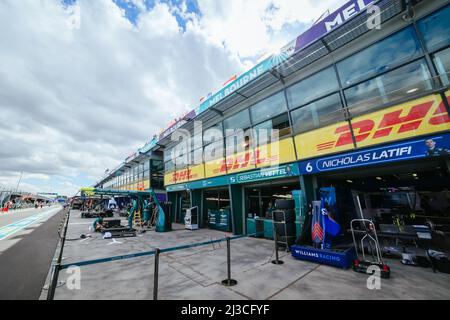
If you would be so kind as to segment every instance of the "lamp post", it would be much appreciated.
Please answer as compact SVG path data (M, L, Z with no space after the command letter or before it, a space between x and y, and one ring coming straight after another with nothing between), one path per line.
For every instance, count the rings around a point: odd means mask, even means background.
M19 187L23 174L23 170L20 175L20 177L17 184L16 191L17 193L19 188Z

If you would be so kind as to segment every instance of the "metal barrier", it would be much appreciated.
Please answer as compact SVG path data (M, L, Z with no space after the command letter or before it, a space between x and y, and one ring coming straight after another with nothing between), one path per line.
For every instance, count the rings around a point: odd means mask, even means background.
M60 249L56 263L52 266L52 270L48 292L47 296L47 300L53 300L56 288L58 281L59 272L61 269L61 265L63 253L66 237L67 231L70 215L70 208L62 219L58 229L58 233L60 240ZM64 228L62 236L61 233L61 229Z
M58 259L52 269L52 273L47 300L53 300L57 284L59 272L70 267L78 266L79 267L98 264L147 256L155 256L153 291L153 299L158 300L159 274L159 270L160 254L171 252L209 245L226 241L227 245L227 279L223 280L222 284L226 286L233 286L237 284L237 280L231 279L231 241L243 238L255 237L258 234L243 235L228 237L197 243L179 246L163 249L157 249L150 251L111 257L98 259L75 262L76 263L61 264L63 249L65 241L69 217L68 216L64 224L64 232L61 241L61 246Z
M154 276L154 288L153 299L156 300L157 300L158 292L159 274L159 260L160 252L162 252L158 249L156 249L155 256Z
M272 264L279 265L280 265L284 263L282 260L279 260L279 252L278 237L277 232L274 232L274 236L275 250L276 259L272 261Z
M227 279L226 279L222 281L222 285L227 286L233 286L237 285L237 281L231 278L231 241L229 237L226 238L227 244L227 275L228 275Z

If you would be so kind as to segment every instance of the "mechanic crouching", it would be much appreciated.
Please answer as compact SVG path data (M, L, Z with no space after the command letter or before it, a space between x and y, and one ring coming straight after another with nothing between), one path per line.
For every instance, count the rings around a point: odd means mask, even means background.
M94 221L93 225L93 229L96 231L94 232L100 232L106 229L103 219L104 218L98 218Z

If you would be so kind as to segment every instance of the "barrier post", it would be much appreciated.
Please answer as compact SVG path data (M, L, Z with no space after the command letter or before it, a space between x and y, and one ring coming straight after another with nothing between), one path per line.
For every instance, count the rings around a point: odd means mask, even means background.
M230 251L231 247L231 241L230 237L228 237L226 238L227 246L227 279L226 279L222 281L222 285L230 287L230 286L234 286L237 285L237 281L233 279L231 279L231 255Z
M159 258L161 250L158 247L155 251L155 257L154 276L154 283L153 300L158 300L158 294L159 270Z
M276 231L276 229L274 233L275 251L275 260L272 261L272 264L279 265L283 264L284 262L280 260L279 259L279 253L278 240L278 236Z

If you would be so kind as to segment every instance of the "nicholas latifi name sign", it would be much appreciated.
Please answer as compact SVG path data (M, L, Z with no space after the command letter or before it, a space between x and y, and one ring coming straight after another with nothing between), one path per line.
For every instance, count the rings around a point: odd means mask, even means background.
M450 134L445 134L427 137L370 149L327 157L303 161L299 162L299 166L300 174L312 174L343 169L400 161L417 159L440 156L446 156L450 155Z

